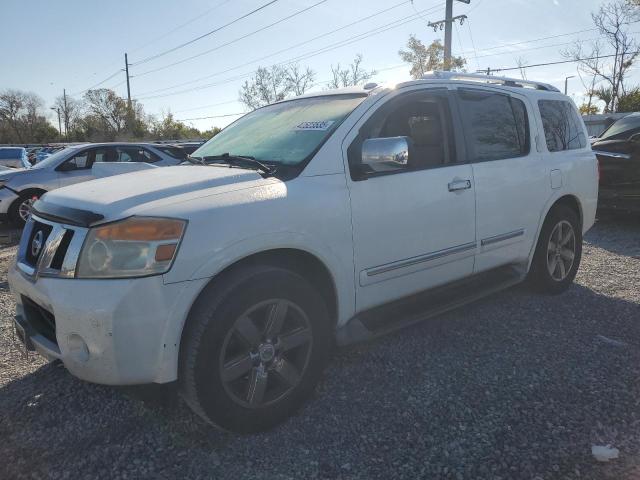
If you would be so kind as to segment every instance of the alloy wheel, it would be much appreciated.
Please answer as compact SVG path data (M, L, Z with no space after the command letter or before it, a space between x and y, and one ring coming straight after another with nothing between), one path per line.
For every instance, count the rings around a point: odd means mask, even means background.
M550 236L547 251L547 268L550 275L555 281L561 282L569 275L574 263L576 248L576 239L573 227L568 221L563 220L556 224Z
M300 383L308 366L313 343L313 338L310 320L303 310L291 301L283 299L271 299L254 305L236 319L225 338L221 351L220 362L220 375L225 389L233 401L245 407L254 408L263 407L283 399Z
M38 198L37 196L33 196L26 199L19 205L18 210L18 214L23 221L26 222L31 212L31 208L32 206Z

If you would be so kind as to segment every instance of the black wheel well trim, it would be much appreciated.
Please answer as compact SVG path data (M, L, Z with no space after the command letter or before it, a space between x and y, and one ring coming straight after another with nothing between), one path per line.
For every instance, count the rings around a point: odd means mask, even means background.
M182 348L190 312L210 285L224 281L225 277L237 269L252 266L269 266L278 267L293 271L308 280L320 293L325 302L332 324L332 328L337 327L338 313L338 295L334 278L324 262L315 255L303 249L288 247L270 249L254 253L238 259L228 265L213 276L203 286L192 302L181 329L177 345L179 345L178 359L182 356Z
M17 190L11 190L18 195L18 198L14 199L11 205L15 205L25 194L37 193L41 196L42 194L47 193L47 191L41 188L33 187L29 187L19 191Z

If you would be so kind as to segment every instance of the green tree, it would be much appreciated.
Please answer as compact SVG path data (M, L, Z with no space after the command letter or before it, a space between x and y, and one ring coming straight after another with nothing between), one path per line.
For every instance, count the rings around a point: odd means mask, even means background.
M599 113L599 108L595 105L591 105L587 103L583 103L579 108L579 112L583 115L593 115Z
M635 87L625 93L619 97L617 112L640 112L640 87Z
M430 71L437 70L447 70L447 66L444 61L444 47L440 40L433 41L428 47L424 45L422 41L417 39L415 35L411 35L406 45L407 50L399 50L399 55L403 61L411 65L410 75L415 79L420 78ZM453 56L448 69L454 71L462 71L466 63L465 58Z
M613 98L612 94L612 90L610 87L606 87L600 86L592 91L593 95L605 103L604 110L603 108L603 113L611 113L610 106Z

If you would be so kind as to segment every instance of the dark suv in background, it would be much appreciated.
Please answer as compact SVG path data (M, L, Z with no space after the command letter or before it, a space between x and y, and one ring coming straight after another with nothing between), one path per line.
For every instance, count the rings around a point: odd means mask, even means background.
M608 127L592 144L592 148L596 154L599 162L600 176L598 206L599 210L615 210L627 212L640 212L640 113L632 113L618 120Z

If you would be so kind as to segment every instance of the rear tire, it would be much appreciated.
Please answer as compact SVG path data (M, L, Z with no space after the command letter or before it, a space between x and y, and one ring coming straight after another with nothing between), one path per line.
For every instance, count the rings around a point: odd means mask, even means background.
M180 377L180 390L183 397L192 409L210 423L225 430L244 433L266 430L285 420L312 394L325 366L328 355L332 330L326 306L320 294L302 277L292 271L270 266L252 266L238 269L206 287L190 311L181 346Z
M567 290L575 278L580 263L582 250L582 231L579 219L574 210L564 205L558 205L549 212L541 230L528 278L529 282L535 290L543 293L558 294Z

